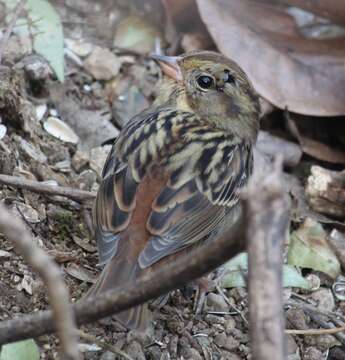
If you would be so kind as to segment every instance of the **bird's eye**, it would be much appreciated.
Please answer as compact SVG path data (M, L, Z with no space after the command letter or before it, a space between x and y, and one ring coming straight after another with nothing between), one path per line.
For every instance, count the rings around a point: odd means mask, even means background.
M197 82L198 86L202 89L209 89L214 86L214 81L212 77L206 75L202 75L197 78Z

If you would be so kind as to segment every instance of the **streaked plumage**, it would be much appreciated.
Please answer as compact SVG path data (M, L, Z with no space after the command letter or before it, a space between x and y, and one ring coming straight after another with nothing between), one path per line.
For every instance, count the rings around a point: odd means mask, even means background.
M164 91L151 108L132 119L121 132L110 153L103 170L103 178L94 207L94 222L100 262L105 267L99 279L91 290L91 294L126 284L152 268L188 249L194 244L214 237L234 222L239 211L237 207L240 192L247 181L252 169L252 148L258 129L259 106L257 96L242 70L233 62L218 54L210 52L199 52L179 57L175 67L170 68L175 79L167 82L163 87ZM119 319L130 328L145 326L147 308L142 306L119 315ZM201 86L209 86L210 78L214 88L205 89ZM200 87L195 81L202 83Z

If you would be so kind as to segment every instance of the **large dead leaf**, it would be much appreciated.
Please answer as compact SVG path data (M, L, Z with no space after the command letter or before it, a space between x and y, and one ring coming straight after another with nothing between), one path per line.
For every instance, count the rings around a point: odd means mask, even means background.
M336 278L340 272L340 265L339 261L326 240L327 234L320 224L311 219L306 219L306 220L299 229L295 231L291 234L288 255L288 264L298 266L302 268L310 268L316 271L321 271L327 274L333 278Z
M328 162L338 164L345 164L345 153L342 151L332 147L327 144L321 142L307 137L301 134L296 123L293 119L289 117L288 120L288 126L290 131L296 138L299 142L303 152L317 159Z
M285 13L283 7L247 0L197 0L199 11L202 18L220 51L232 58L241 65L248 74L259 94L280 108L287 108L292 111L308 115L329 116L345 114L345 73L344 69L345 55L345 38L323 39L306 39L299 35L298 30L292 22L292 17Z
M281 4L291 6L298 7L314 14L321 17L326 18L330 20L335 23L345 24L345 0L324 0L320 1L300 0L255 0L262 3Z

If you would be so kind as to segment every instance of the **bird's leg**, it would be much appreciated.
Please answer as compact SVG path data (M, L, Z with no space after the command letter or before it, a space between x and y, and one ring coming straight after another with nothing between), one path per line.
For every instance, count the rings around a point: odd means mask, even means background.
M207 293L214 289L214 281L212 280L213 274L209 274L209 275L203 277L197 280L196 281L196 291L193 308L195 315L197 315L201 313L204 307Z

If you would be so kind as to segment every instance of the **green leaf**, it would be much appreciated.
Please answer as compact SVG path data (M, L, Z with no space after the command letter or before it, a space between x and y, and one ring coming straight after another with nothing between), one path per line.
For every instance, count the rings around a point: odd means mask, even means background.
M288 264L295 265L304 268L309 268L317 271L321 271L327 274L335 279L340 272L340 264L336 256L331 249L326 239L326 233L321 225L315 221L308 218L299 229L291 234L288 255Z
M59 15L48 1L44 0L27 0L27 8L32 24L34 39L34 47L35 51L45 57L55 72L58 79L62 82L64 81L64 63L63 40L63 30Z
M33 38L33 47L35 51L41 55L47 60L54 71L58 79L62 82L64 81L64 73L63 28L58 14L50 3L46 0L27 0L26 7L29 19L19 18L13 30L17 33L25 33L30 34ZM1 0L5 3L7 10L13 11L16 7L19 1L9 0ZM12 14L10 14L9 19L12 19Z
M248 258L247 253L241 253L229 261L224 265L225 271L225 275L222 277L221 286L226 288L239 287L245 287L246 285L244 275L246 275L248 267ZM285 264L283 267L283 287L296 287L306 289L310 289L311 287L308 281L300 274L296 268L290 265Z
M286 287L293 287L305 289L311 289L311 285L299 272L295 267L287 264L286 263L283 267L283 286Z
M3 346L0 353L0 360L39 360L40 358L39 349L33 339L16 342L4 345Z

